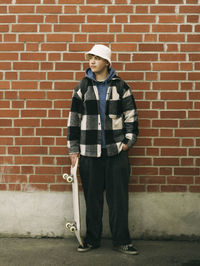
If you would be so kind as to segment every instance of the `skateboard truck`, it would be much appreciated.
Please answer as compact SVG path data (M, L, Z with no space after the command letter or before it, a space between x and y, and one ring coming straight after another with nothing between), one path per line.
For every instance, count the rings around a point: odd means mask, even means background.
M76 223L68 223L70 222L66 223L66 228L70 230L71 232L75 232L77 229Z
M74 180L73 176L71 175L69 175L65 173L64 175L63 173L63 179L65 179L68 183L72 183Z

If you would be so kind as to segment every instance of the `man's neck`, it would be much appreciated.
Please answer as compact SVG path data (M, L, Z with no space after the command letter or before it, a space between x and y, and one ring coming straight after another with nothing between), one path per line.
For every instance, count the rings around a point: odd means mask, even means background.
M107 78L108 74L107 68L106 71L105 71L102 73L95 73L96 80L100 82L105 80Z

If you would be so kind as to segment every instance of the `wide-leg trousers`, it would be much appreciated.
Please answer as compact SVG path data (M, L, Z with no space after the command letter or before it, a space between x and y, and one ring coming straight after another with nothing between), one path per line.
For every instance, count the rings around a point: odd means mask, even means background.
M84 193L86 205L86 242L96 247L100 246L102 230L102 222L104 198L104 191L106 191L106 196L109 212L109 221L111 233L112 235L113 245L120 245L131 244L128 226L128 186L130 175L130 166L127 151L122 151L117 155L111 157L106 155L106 150L102 150L102 155L100 158L96 158L83 156L80 157L80 175Z

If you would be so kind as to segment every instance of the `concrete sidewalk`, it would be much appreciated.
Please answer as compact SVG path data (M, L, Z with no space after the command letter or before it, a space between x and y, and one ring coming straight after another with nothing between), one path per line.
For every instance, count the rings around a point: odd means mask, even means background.
M200 242L174 241L144 241L140 240L134 241L134 244L140 253L138 256L126 255L112 250L112 245L111 240L102 240L102 245L99 249L84 253L79 253L76 251L77 243L74 238L64 239L40 239L6 238L0 238L0 266L59 266L63 265L90 266L130 266L128 265L142 266L200 266Z

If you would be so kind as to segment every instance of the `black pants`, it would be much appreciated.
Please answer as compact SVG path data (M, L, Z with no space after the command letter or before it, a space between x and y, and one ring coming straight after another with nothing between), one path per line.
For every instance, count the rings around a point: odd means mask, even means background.
M101 157L97 158L81 156L80 159L80 173L86 204L86 225L87 229L86 236L86 241L90 244L97 247L100 245L102 230L102 223L104 194L104 190L106 190L106 198L109 210L109 221L114 245L130 244L130 238L128 226L128 186L130 175L130 167L128 157L128 152L123 151L118 155L110 157L106 155L106 150L104 150Z

